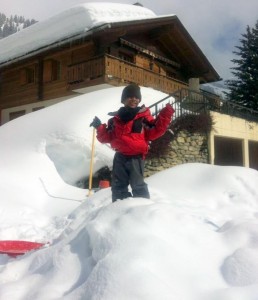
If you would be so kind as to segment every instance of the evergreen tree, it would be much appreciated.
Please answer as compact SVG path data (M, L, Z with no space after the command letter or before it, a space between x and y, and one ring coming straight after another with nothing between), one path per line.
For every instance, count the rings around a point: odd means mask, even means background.
M24 23L25 22L25 18L22 16L20 16L19 19L19 23Z
M8 19L4 14L0 13L0 39L3 38L4 38L12 34L17 32L18 31L22 29L20 28L25 28L30 26L36 23L37 21L34 19L28 20L30 19L24 20L26 19L22 16L12 15Z
M36 20L32 19L31 20L27 19L23 22L23 28L29 27L30 26L37 22Z
M257 21L254 28L247 27L246 33L242 34L242 38L240 40L240 45L235 47L239 50L233 52L238 58L231 60L236 66L232 67L232 73L236 79L230 80L226 82L230 92L226 94L230 100L251 109L258 110L258 21Z
M38 22L34 19L31 19L31 25L35 24L36 23Z
M7 23L5 23L2 30L3 36L3 37L7 37L9 34L9 25L8 27Z

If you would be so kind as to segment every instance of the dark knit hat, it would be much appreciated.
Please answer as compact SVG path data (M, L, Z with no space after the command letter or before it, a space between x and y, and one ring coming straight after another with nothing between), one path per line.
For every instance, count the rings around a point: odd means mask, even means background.
M140 87L138 85L134 84L130 84L124 88L122 92L121 99L121 103L124 103L125 99L131 97L135 97L139 99L141 102L141 94Z

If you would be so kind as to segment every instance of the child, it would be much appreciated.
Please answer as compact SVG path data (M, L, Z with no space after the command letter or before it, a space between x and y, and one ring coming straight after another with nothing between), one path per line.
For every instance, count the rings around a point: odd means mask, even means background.
M116 151L113 162L112 181L112 201L121 200L132 196L137 197L150 198L147 184L144 181L144 161L145 157L148 152L149 142L156 139L164 134L171 121L174 110L170 104L167 104L160 112L155 120L151 114L149 108L142 106L138 106L141 101L141 91L139 86L135 84L130 84L124 88L122 92L121 101L124 105L117 112L108 114L114 116L108 122L108 124L101 124L101 122L96 116L90 125L97 129L97 138L100 143L110 143L111 147ZM131 186L132 194L127 190L129 185Z

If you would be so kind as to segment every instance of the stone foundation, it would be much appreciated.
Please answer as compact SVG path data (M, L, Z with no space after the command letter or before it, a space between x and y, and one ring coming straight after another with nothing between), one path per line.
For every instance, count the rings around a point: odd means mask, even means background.
M187 131L180 131L176 137L169 143L168 148L168 154L157 158L153 158L149 159L147 156L145 163L145 177L148 177L158 172L174 166L186 163L196 162L201 163L209 163L208 142L208 138L207 134L199 133L191 133Z

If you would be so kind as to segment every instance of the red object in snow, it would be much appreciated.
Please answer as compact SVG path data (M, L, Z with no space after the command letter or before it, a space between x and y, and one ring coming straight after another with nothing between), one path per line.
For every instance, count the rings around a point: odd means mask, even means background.
M35 242L24 241L18 240L6 240L4 241L0 241L0 254L6 254L12 257L15 257L19 255L22 255L30 251L39 249L40 248L46 244Z
M99 183L99 188L101 189L110 187L110 182L107 180L100 180Z

